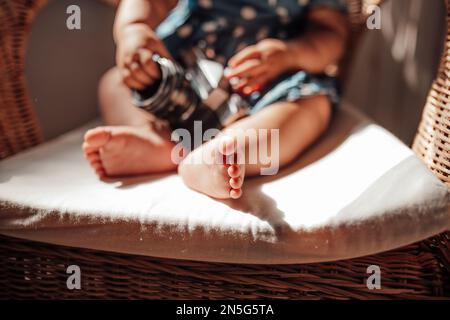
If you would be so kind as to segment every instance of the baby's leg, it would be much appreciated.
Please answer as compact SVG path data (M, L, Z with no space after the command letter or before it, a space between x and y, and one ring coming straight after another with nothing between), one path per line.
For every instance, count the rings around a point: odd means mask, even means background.
M130 89L125 86L121 81L118 69L113 68L104 75L99 86L99 102L102 115L107 126L98 127L87 132L83 146L85 156L100 178L106 177L154 173L175 170L177 166L171 160L171 153L173 145L170 139L169 129L161 127L151 115L135 107L131 103Z
M263 109L257 113L232 124L228 129L242 129L240 130L230 130L229 136L234 133L235 138L239 138L239 131L250 129L270 129L279 129L279 139L278 158L280 167L285 166L297 157L301 152L318 139L323 132L327 129L331 116L331 103L328 97L324 96L315 96L292 102L277 102ZM252 164L246 164L246 175L252 176L259 175L262 168L267 167L266 163L259 162ZM259 139L253 140L246 139L246 148L247 152L253 148L259 149ZM268 140L271 141L269 136Z
M100 110L104 121L107 125L114 126L132 126L137 127L146 126L150 123L155 122L155 118L150 114L132 105L131 100L131 91L122 81L118 68L114 67L104 74L99 84L98 91L98 98Z
M270 129L279 129L279 137L278 160L279 166L283 166L289 163L324 132L328 125L331 115L331 105L328 98L324 96L317 96L292 102L279 102L269 106L249 117L239 120L228 127L225 131L228 140L235 143L227 142L228 150L239 152L239 141L245 141L244 148L247 162L250 150L258 149L261 142L258 135L256 139L248 139L245 133L247 129ZM179 172L188 186L196 190L217 198L238 198L242 193L241 187L245 175L254 176L260 174L262 168L267 167L267 163L262 163L257 159L256 163L241 165L229 165L217 163L213 166L209 163L199 163L202 154L219 154L224 153L223 143L214 139L192 152L179 166Z

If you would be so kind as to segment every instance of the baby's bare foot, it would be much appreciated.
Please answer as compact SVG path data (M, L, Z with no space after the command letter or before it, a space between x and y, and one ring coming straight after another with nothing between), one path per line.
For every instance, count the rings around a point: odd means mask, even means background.
M217 138L203 145L192 152L181 162L178 168L178 172L188 187L215 198L222 199L227 199L229 198L236 199L242 196L242 187L245 175L245 164L240 164L236 161L238 152L241 152L237 148L235 140L230 138Z
M85 135L83 146L83 150L86 158L99 177L101 178L130 175L146 174L173 170L177 167L171 160L170 156L172 148L172 143L154 132L148 127L107 127L99 127L88 131Z

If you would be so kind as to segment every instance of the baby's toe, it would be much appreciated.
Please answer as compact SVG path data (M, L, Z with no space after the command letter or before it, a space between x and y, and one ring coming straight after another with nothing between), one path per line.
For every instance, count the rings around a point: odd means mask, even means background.
M101 179L106 177L107 175L106 171L101 162L95 162L90 164L93 169L98 177L101 178Z
M224 135L226 136L221 137L218 142L219 144L219 149L218 149L221 154L225 156L233 155L235 153L236 149L236 142L234 138Z
M93 162L89 164L91 165L91 167L96 171L101 170L105 170L101 162Z
M100 156L98 151L92 151L94 152L86 153L85 155L86 159L91 163L101 162Z
M102 168L100 169L96 169L95 171L97 176L101 179L103 179L107 177L106 171Z
M82 145L82 149L86 158L89 154L98 152L98 147L95 147L90 145L86 142L85 141Z
M230 165L227 170L228 174L231 178L235 178L239 177L241 173L241 169L239 165Z
M111 138L111 132L104 128L100 127L87 131L84 137L86 147L90 148L94 148L98 149L104 146Z
M234 189L240 189L242 187L243 181L242 177L238 177L236 178L231 178L229 181L230 186Z
M242 189L231 189L230 192L230 198L235 199L237 199L241 197L242 195Z

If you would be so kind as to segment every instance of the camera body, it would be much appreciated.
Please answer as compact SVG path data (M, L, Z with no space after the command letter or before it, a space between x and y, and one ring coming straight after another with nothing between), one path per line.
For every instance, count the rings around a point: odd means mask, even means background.
M202 133L210 128L220 129L249 113L248 103L240 96L232 91L229 81L223 78L224 68L221 64L206 58L200 50L194 49L184 54L184 68L176 62L155 54L153 59L159 67L161 72L161 80L142 90L132 90L132 96L133 104L142 109L169 123L172 130L181 129L187 129L194 137L194 121L201 121Z

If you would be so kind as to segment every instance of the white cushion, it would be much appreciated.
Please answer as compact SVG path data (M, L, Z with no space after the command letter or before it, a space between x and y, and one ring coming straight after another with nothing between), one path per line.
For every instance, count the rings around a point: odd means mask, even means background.
M383 251L408 244L449 229L448 189L413 155L412 151L384 129L370 122L350 109L341 108L326 135L294 163L274 177L263 177L246 180L243 199L237 200L218 201L188 189L176 174L143 177L108 183L99 181L85 162L80 148L83 134L88 126L69 133L55 140L0 162L0 234L64 245L161 257L241 263L296 263L326 261L354 257Z

